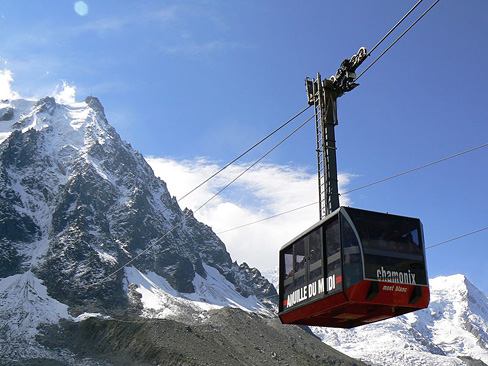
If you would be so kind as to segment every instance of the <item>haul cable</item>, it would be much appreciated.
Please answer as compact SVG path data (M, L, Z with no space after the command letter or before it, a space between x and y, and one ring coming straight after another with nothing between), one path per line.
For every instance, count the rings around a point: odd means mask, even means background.
M423 0L419 0L410 10L410 11L405 14L401 20L397 22L397 23L381 40L369 51L367 55L369 56L396 28L412 13Z
M426 249L428 249L442 245L468 236L481 232L485 230L488 230L488 227L485 227L478 230L462 235L439 243L426 247Z
M384 51L364 70L361 74L354 79L355 81L357 80L366 72L387 52L412 28L441 0L436 0L416 21L411 25Z
M345 195L368 187L390 180L412 172L419 170L462 155L488 146L488 143L486 143L481 145L461 152L429 163L423 165L394 175L359 187L345 192L341 192L340 195ZM274 218L296 211L302 209L318 204L318 200L317 202L312 203L280 213L252 222L245 224L229 229L216 233L218 235L241 228L255 224Z

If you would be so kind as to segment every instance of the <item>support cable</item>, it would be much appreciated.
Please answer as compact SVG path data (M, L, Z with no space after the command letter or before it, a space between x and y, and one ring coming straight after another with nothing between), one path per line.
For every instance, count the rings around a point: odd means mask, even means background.
M446 243L454 241L459 239L462 238L478 233L488 229L488 227L485 227L478 230L462 235L439 243L426 247L426 249L428 249L442 245Z
M401 176L410 173L430 166L459 156L488 146L488 143L486 143L481 145L464 151L423 165L394 175L359 187L345 192L341 192L340 195L344 195L366 188ZM302 209L309 207L318 203L318 201L284 212L252 222L229 229L216 233L218 235L241 228L255 224L274 218L296 211Z
M283 143L312 119L316 115L312 115L311 117L304 122L288 135L277 144L265 154L248 167L231 181L216 193L209 199L203 204L194 211L194 213L198 211L206 205L221 193L243 175L251 169Z
M430 163L425 164L416 168L411 169L401 173L379 180L351 190L341 193L341 195L345 195L356 191L365 188L381 183L385 181L393 179L412 172L422 169L427 167L456 157L473 151L488 146L488 143L475 147L453 155L446 157Z
M410 10L407 14L405 14L403 18L383 37L368 53L367 55L369 56L395 29L412 13L423 0L419 0Z
M441 0L436 0L416 21L409 27L382 53L358 76L353 80L356 81L365 73L387 52L412 28Z
M318 201L313 203L312 203L299 207L280 213L253 222L241 225L240 226L229 229L215 233L218 235L231 231L235 230L255 224L274 218L280 216L296 211L315 205L319 202Z

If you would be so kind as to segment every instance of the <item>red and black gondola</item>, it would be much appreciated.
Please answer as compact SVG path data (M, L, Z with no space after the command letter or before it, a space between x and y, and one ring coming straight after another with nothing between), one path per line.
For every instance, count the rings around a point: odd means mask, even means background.
M283 323L316 326L350 328L390 318L427 307L429 302L429 293L422 225L419 219L363 210L347 207L340 207L280 249L279 316Z

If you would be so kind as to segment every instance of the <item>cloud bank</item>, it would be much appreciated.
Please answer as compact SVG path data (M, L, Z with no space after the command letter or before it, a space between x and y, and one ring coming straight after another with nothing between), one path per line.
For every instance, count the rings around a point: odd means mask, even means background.
M66 81L62 81L62 87L61 91L59 86L57 86L53 94L54 97L57 103L62 104L68 104L75 103L76 95L76 87L74 86L70 86Z
M198 219L213 228L226 245L233 259L240 263L245 262L261 270L265 270L278 265L278 250L290 240L318 221L319 215L318 204L313 204L318 201L317 184L317 177L304 168L272 164L259 164L243 176L208 204L194 214ZM180 161L168 158L147 157L146 159L158 177L165 181L171 194L180 198L220 169L222 165L203 158ZM231 165L219 175L179 202L182 208L187 207L194 210L198 208L245 169L248 165ZM233 230L227 231L249 223L265 219L272 216L307 205L314 205L255 224ZM338 179L341 191L349 182L349 175L341 174ZM341 205L349 205L349 200L345 197L341 197Z
M7 100L16 99L19 97L18 93L14 92L11 88L11 83L14 81L12 72L9 70L0 70L0 100L3 99L9 99Z
M11 70L5 69L0 71L0 100L10 100L22 98L26 96L22 96L17 92L12 89L12 84L14 81L13 74ZM64 104L70 104L76 102L76 86L72 85L69 85L66 81L62 81L62 85L56 85L55 89L49 94L54 97L57 103ZM0 56L0 61L2 60ZM46 96L44 95L39 97Z

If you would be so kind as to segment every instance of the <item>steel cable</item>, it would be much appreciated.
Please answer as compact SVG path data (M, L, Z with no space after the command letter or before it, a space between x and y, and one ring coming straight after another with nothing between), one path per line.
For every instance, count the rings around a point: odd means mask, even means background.
M485 230L488 230L488 227L485 227L478 230L465 234L459 236L451 239L449 239L439 243L426 247L426 249L428 249L442 245L465 237L468 236L478 233Z
M390 180L412 172L428 167L453 158L488 146L488 143L486 143L481 145L455 154L423 165L391 176L359 187L345 192L341 192L340 195L345 195L368 187ZM318 200L317 202L312 203L280 213L252 222L229 229L224 230L217 233L218 235L241 228L255 224L274 218L296 211L302 209L318 204Z
M414 26L435 6L440 0L436 0L419 18L398 37L397 38L393 43L374 60L361 74L354 79L355 81L359 79L365 73L385 54Z
M412 13L423 0L419 0L410 10L410 11L405 14L401 20L397 22L397 23L381 40L369 51L367 55L369 56L396 28Z

